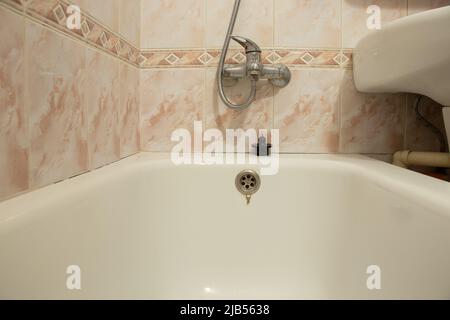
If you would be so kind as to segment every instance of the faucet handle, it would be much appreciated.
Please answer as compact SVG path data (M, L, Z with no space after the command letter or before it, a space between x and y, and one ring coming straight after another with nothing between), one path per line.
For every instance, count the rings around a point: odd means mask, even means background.
M247 38L239 36L232 36L231 38L235 41L239 43L245 50L246 54L249 53L255 52L260 53L262 52L261 48L253 41Z

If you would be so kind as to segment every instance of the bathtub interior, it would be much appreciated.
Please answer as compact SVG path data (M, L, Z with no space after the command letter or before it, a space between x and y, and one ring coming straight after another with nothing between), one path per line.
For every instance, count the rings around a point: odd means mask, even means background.
M295 165L283 164L278 175L262 177L261 189L252 199L250 207L234 187L234 178L239 171L250 166L175 167L164 162L155 162L127 160L126 165L118 164L24 196L34 200L34 206L15 206L20 211L0 218L0 261L0 298L59 298L68 299L89 298L186 299L221 299L436 298L450 298L449 268L450 219L448 215L419 199L393 191L389 186L359 173L356 167L341 161L321 160L298 160ZM80 265L82 272L82 291L66 290L66 268L70 265ZM382 267L382 291L369 291L366 286L367 268L370 264Z

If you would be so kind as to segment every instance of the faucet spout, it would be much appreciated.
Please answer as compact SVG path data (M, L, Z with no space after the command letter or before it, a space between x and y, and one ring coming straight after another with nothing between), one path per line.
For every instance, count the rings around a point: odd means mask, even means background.
M231 38L242 46L245 50L246 54L250 53L255 52L261 53L262 51L260 47L253 41L250 39L244 37L238 36L232 36Z

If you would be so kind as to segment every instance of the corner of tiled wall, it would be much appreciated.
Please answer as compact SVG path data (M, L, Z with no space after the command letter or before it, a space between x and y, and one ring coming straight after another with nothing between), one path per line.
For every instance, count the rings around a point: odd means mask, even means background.
M140 5L135 5L136 11L123 10L124 3L134 2L127 0L111 0L111 11L100 9L104 2L83 0L73 3L80 4L83 11L83 23L87 23L89 33L71 32L57 18L68 4L59 0L31 1L25 8L19 0L0 1L0 36L2 40L0 47L0 70L2 77L0 92L0 181L0 200L75 176L129 156L139 151L139 67L132 59L134 55L133 45L139 47L139 25ZM110 41L103 46L98 38L104 32ZM119 21L131 21L135 26L121 25ZM101 13L106 15L92 18Z

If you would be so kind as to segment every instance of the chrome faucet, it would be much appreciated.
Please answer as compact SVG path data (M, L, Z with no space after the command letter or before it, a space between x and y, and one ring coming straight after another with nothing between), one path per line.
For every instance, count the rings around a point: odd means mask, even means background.
M247 38L232 35L240 5L241 0L235 0L235 3L220 59L217 76L219 95L221 99L227 107L237 110L241 110L250 106L256 98L256 83L261 79L266 79L270 81L272 85L279 87L284 87L289 84L291 77L290 70L286 66L281 64L273 65L263 65L261 55L261 48L253 41ZM249 78L251 83L251 90L246 101L241 104L235 104L226 97L224 90L225 86L234 86L240 78ZM237 65L225 65L225 60L231 39L239 43L245 49L246 59L246 63Z
M232 39L237 42L245 49L246 59L246 63L237 65L225 65L223 71L223 76L227 81L248 77L253 81L258 81L261 79L268 79L274 86L281 87L285 87L290 81L291 76L290 71L285 65L280 64L272 66L263 64L261 57L262 50L260 48L255 42L247 38L236 36L231 36Z

